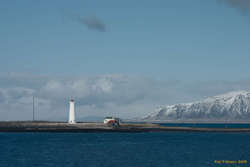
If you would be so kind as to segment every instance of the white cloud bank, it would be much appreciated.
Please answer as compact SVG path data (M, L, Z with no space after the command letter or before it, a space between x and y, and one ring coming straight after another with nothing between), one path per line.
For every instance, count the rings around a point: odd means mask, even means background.
M223 81L197 82L190 83L178 81L162 81L149 78L132 76L116 75L108 75L89 77L56 77L14 73L0 74L0 120L28 120L32 119L32 96L35 96L36 118L42 120L67 120L68 114L68 101L73 97L76 101L77 120L81 120L85 117L90 116L103 116L112 115L124 118L130 118L141 117L147 115L160 105L172 104L197 100L205 97L239 89L250 90L250 81L227 82Z

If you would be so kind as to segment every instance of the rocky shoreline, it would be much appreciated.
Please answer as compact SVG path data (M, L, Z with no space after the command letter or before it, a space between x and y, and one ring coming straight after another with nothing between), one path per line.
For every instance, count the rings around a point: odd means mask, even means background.
M11 122L0 122L0 132L80 132L85 133L96 132L94 133L101 132L126 132L130 133L145 132L166 132L171 131L194 132L250 132L250 128L208 128L188 127L172 127L160 126L159 124L143 123L124 123L119 126L121 127L110 127L102 123L84 123L70 124L63 122L46 122L38 121L34 122L30 121L15 122L9 121Z

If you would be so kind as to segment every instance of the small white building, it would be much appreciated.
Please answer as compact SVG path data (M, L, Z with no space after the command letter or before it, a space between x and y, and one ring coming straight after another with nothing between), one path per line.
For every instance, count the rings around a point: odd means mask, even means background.
M75 124L76 123L75 120L75 108L74 104L75 106L75 102L72 98L72 100L70 100L69 114L69 118L68 123L71 124Z
M112 117L105 117L104 122L104 124L115 126L119 126L120 125L120 121L122 121L118 118Z

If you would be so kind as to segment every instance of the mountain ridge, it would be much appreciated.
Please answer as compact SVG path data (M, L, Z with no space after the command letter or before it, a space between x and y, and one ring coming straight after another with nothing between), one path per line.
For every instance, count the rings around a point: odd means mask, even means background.
M144 120L159 121L172 120L250 120L250 92L242 90L240 91L235 91L226 93L211 97L206 98L206 99L189 103L182 103L173 105L169 105L157 108L155 112L146 116L141 119Z

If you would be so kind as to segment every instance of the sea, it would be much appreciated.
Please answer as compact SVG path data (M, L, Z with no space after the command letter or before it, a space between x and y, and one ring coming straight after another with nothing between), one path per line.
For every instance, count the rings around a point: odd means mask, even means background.
M115 167L204 167L245 167L250 166L250 133L237 133L205 132L158 132L136 133L47 133L0 133L0 167Z

